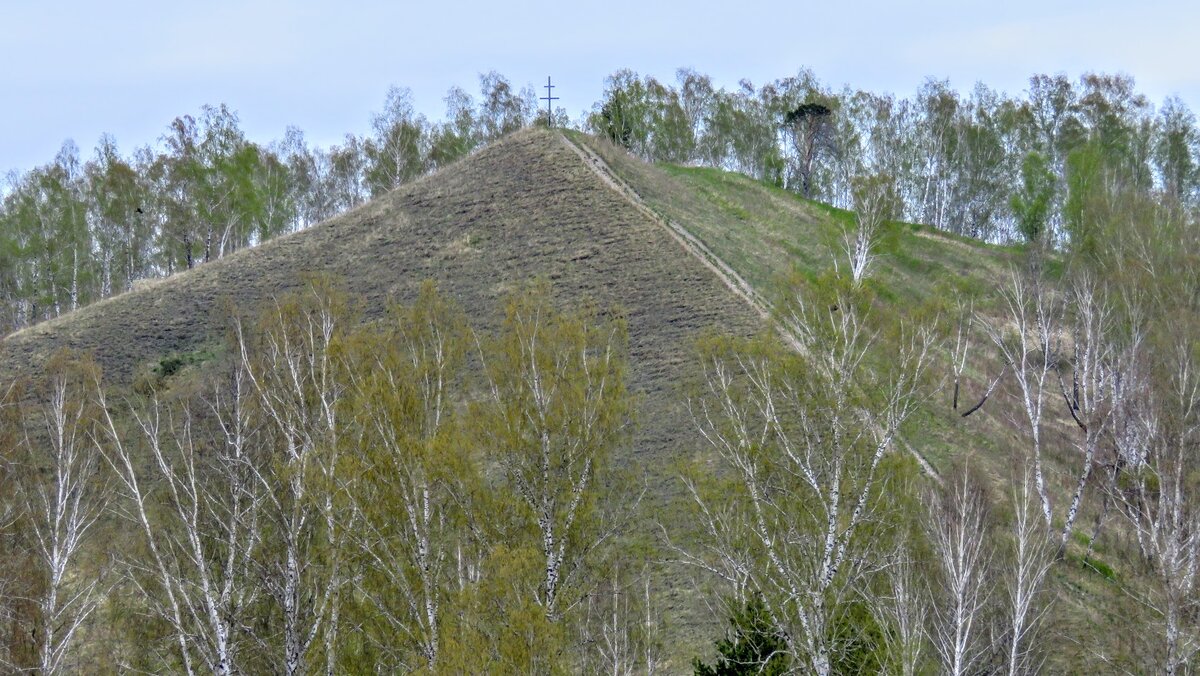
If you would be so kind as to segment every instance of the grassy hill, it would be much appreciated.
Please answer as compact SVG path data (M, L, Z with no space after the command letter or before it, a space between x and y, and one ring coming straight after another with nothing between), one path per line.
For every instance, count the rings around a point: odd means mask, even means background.
M648 165L603 141L575 134L572 141L589 149L656 217L691 234L710 255L722 260L753 289L754 301L769 312L787 286L787 278L794 273L810 276L830 267L839 250L841 228L853 218L851 213L808 200L740 174L705 168ZM1010 266L1019 261L1017 250L946 234L913 224L896 224L872 273L884 312L900 311L958 291L976 295L1004 282ZM940 415L949 409L948 400L935 402L925 411L925 421L908 443L937 469L959 451L982 442L988 436L960 424L954 415ZM963 386L964 398L986 386L987 372L975 372ZM984 361L984 371L994 365Z
M704 448L682 408L681 386L693 369L692 341L702 330L715 329L745 335L761 330L781 282L794 269L809 275L829 265L831 247L848 215L736 174L709 169L648 165L603 142L578 134L532 129L511 136L446 169L327 222L113 298L9 336L0 343L0 379L27 374L61 346L93 351L111 383L122 388L166 359L201 352L215 342L225 302L249 312L300 283L303 272L331 272L366 301L366 317L380 316L389 297L411 302L424 279L432 279L481 326L494 326L501 296L534 275L549 278L559 300L621 306L629 321L632 388L641 394L634 446L619 461L643 471L654 488L670 486L674 463ZM876 270L884 311L898 311L956 288L979 292L1001 282L1017 256L1015 251L905 225L898 228ZM937 471L963 450L976 451L999 488L1004 486L1020 439L1008 419L1011 404L999 404L986 414L963 420L950 410L948 398L934 399L921 413L907 444ZM685 584L666 577L662 612L672 619L672 650L681 660L703 649L720 630ZM1105 591L1103 577L1076 568L1056 572L1070 622L1108 622L1103 601L1117 592ZM1050 476L1060 495L1074 478L1069 450ZM965 399L982 390L994 362L983 362L964 386ZM667 501L672 489L652 491L652 500ZM1012 401L1001 391L995 401Z
M381 316L390 297L411 303L425 279L435 279L442 291L461 305L478 328L497 325L503 294L536 275L550 279L556 298L566 303L592 301L603 307L620 306L629 324L631 389L639 394L638 425L632 447L619 461L645 470L652 485L663 486L674 462L703 444L681 407L680 387L693 362L692 340L703 329L749 334L762 329L762 317L657 222L606 183L558 133L532 129L506 138L453 166L313 228L286 236L8 336L0 344L0 379L31 371L62 346L93 351L109 383L122 388L165 360L204 351L218 341L227 302L248 313L300 283L304 272L332 273L365 302L366 318ZM666 610L686 625L708 622L683 589Z
M110 378L127 384L139 366L173 353L191 351L210 339L218 304L226 299L247 310L299 284L302 272L329 272L345 280L347 287L366 299L368 317L381 312L385 298L412 299L424 279L433 279L472 316L486 323L506 290L535 275L546 276L565 299L589 298L603 305L620 304L630 315L634 359L645 364L638 370L645 383L657 383L665 369L685 356L656 349L662 341L680 338L699 327L720 326L736 331L749 330L758 320L697 261L689 260L668 233L604 184L555 133L530 129L494 144L468 159L313 228L275 240L8 336L0 345L0 375L12 375L38 363L61 346L93 350Z

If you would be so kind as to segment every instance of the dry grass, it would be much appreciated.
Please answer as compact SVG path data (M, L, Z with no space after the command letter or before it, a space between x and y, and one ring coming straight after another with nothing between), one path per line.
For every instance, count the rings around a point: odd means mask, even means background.
M299 284L303 272L330 272L345 280L347 287L367 300L367 316L378 315L388 298L411 299L424 279L433 279L484 326L494 321L498 298L508 289L534 276L548 277L565 303L589 299L604 305L619 304L629 315L637 385L657 390L687 356L687 340L697 329L715 326L741 332L754 330L759 320L698 262L680 256L681 247L599 179L549 131L531 129L508 138L447 169L328 222L96 304L5 338L0 344L0 375L11 377L37 368L51 351L64 346L93 351L113 382L128 383L138 366L171 353L189 351L212 339L219 326L223 298L248 311Z
M218 339L228 301L247 313L301 283L302 273L323 272L339 276L353 293L364 298L367 318L379 316L390 298L413 300L423 280L432 279L483 329L495 325L503 294L538 275L549 279L562 303L594 302L603 307L619 306L629 319L632 385L643 396L633 456L662 467L682 448L694 447L698 441L680 419L679 384L693 360L692 341L699 331L712 328L746 334L760 329L759 316L664 230L605 184L553 131L527 130L502 140L466 160L332 220L14 334L0 342L0 378L33 372L60 346L93 351L111 383L127 386L138 371L170 354L189 352Z

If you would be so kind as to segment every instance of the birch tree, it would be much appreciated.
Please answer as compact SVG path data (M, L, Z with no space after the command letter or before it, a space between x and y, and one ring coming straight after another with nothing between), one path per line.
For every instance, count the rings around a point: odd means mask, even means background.
M1200 604L1196 577L1200 562L1200 492L1195 481L1194 452L1200 441L1200 378L1197 374L1194 341L1183 332L1163 352L1157 387L1152 388L1147 374L1129 374L1125 377L1136 382L1118 402L1116 444L1123 462L1125 481L1112 485L1123 511L1134 530L1142 557L1151 575L1150 591L1142 600L1162 618L1161 666L1165 674L1186 673L1200 647L1200 638L1193 617Z
M241 321L235 322L237 353L254 394L253 405L263 420L263 433L272 462L262 464L257 476L266 497L262 518L272 536L260 561L263 588L273 601L283 625L281 645L276 646L270 636L257 637L269 647L279 650L278 663L286 674L299 673L323 656L325 672L334 673L338 655L341 594L347 581L343 558L346 534L353 529L353 510L343 510L345 486L338 479L340 443L339 401L346 387L335 353L350 320L348 302L327 278L312 278L299 290L275 302L252 332Z
M1090 478L1101 442L1110 427L1111 395L1118 367L1113 338L1113 310L1102 290L1090 275L1084 274L1076 280L1070 293L1070 306L1072 313L1071 339L1072 343L1071 378L1069 385L1058 368L1060 390L1070 415L1077 427L1077 448L1083 459L1065 516L1057 556L1062 557L1078 516L1084 492Z
M951 229L948 220L952 173L954 168L954 142L962 104L957 93L950 89L948 82L927 79L918 92L913 102L914 116L911 141L915 146L915 162L919 164L912 172L912 178L920 185L915 189L918 197L913 207L914 213L920 221L941 229Z
M956 676L974 672L979 668L987 648L983 615L989 592L990 583L987 576L991 553L987 543L987 500L964 466L948 485L933 497L929 525L930 535L941 574L941 592L935 608L932 637L944 673Z
M517 91L504 76L494 70L479 76L480 98L478 112L475 119L478 128L477 135L485 142L489 142L520 129L527 125L535 117L537 106L536 93L528 86Z
M632 575L617 566L596 590L588 595L586 603L586 616L583 620L581 642L584 647L584 669L593 673L610 674L614 676L656 673L662 665L663 620L656 608L657 602L652 597L650 576L648 569Z
M1033 476L1046 528L1052 525L1052 506L1046 485L1042 443L1043 413L1049 387L1054 385L1051 376L1057 366L1058 332L1057 325L1059 310L1052 292L1036 272L1028 277L1014 269L1010 271L1008 283L1000 292L1005 324L1003 328L984 321L984 329L1004 360L1007 370L1012 373L1018 387L1021 409L1025 416L1024 424L1030 435Z
M108 135L102 137L96 151L96 157L84 167L87 176L88 224L96 244L96 254L100 279L99 296L104 297L132 289L133 281L149 275L149 269L152 231L142 209L148 196L144 180L131 165L120 157L114 140Z
M1048 608L1047 602L1043 601L1046 578L1053 560L1049 544L1044 536L1045 532L1037 517L1037 498L1031 485L1031 478L1027 469L1023 475L1018 487L1013 491L1014 519L1012 528L1013 548L1011 557L1003 571L1007 604L1005 608L1007 631L1005 636L1006 668L1009 675L1039 672L1040 664L1037 660L1036 646L1037 632Z
M109 412L101 384L96 383L103 409L106 458L113 471L123 498L117 510L140 532L146 551L124 561L131 582L153 614L168 625L180 662L174 666L190 674L200 670L224 675L242 672L254 661L246 656L245 627L252 625L253 607L258 597L257 570L253 562L262 538L260 518L266 493L258 478L258 435L250 404L251 389L247 374L238 364L228 365L197 392L188 392L168 402L155 395L144 407L131 409L132 431L127 431Z
M1030 435L1033 477L1046 529L1051 530L1057 513L1064 522L1059 537L1058 557L1062 557L1076 522L1104 438L1110 433L1112 401L1122 362L1131 352L1120 350L1116 340L1114 310L1107 290L1097 283L1090 272L1080 272L1069 282L1066 292L1053 292L1036 267L1029 277L1011 271L1008 285L1000 293L1004 310L999 325L982 318L981 323L1005 364L1001 374L988 388L981 401L961 415L967 417L982 407L1002 377L1011 371L1018 387L1024 427ZM1079 467L1070 501L1056 509L1048 491L1042 436L1046 398L1063 402L1066 416L1075 424ZM954 369L957 376L964 353L956 353Z
M930 358L933 338L927 331L906 327L894 334L887 347L867 319L866 300L846 290L833 290L827 296L797 297L787 323L795 350L787 350L769 338L751 341L715 338L701 346L703 379L690 407L699 430L716 454L721 479L711 492L694 479L686 480L702 545L695 549L673 546L682 563L706 572L723 582L740 601L760 596L770 619L783 635L791 662L812 673L829 674L840 656L833 624L868 572L881 565L882 552L873 551L863 534L876 521L883 481L879 467L922 396L921 378ZM878 361L885 348L890 351L888 365Z
M920 673L928 643L929 590L909 549L901 546L884 569L884 574L889 592L881 598L872 598L870 606L880 624L891 629L884 631L884 642L891 661L887 665L892 673L910 676Z
M878 247L888 221L897 217L901 210L891 178L880 175L856 178L853 192L855 213L854 226L843 233L843 251L847 257L850 274L855 285L859 284L868 276L870 269L878 254Z
M356 437L350 445L361 464L350 500L361 519L350 537L363 571L353 584L368 607L361 629L374 654L374 665L404 671L439 667L440 637L449 594L479 580L483 541L487 538L471 508L479 477L473 450L455 411L463 398L462 379L468 345L466 322L460 310L439 296L432 284L426 284L413 307L396 307L382 329L364 330L351 343L347 405L353 417L348 421Z
M364 144L364 152L367 162L364 178L372 197L376 197L418 177L426 171L428 148L428 124L424 117L414 113L411 90L394 86L388 89L384 112L373 116L371 123L376 135Z
M487 443L503 468L522 509L521 520L536 534L543 573L532 595L551 621L555 621L578 602L590 558L614 534L601 520L597 508L601 478L608 474L609 455L627 436L631 404L626 389L627 331L623 319L602 320L588 309L567 313L553 309L547 287L536 287L509 300L502 331L484 350L487 395L483 415Z
M1197 167L1197 150L1200 146L1200 132L1197 128L1195 116L1178 96L1172 96L1165 101L1159 113L1156 127L1157 131L1153 156L1158 181L1171 204L1186 207L1195 205L1200 172Z
M25 483L26 510L29 515L37 557L44 579L37 600L41 624L33 630L39 647L37 670L43 674L58 674L78 668L71 658L77 635L101 600L99 572L89 574L81 571L92 531L105 506L104 488L98 475L99 459L88 438L97 413L88 392L89 377L98 369L94 364L61 352L48 363L45 399L39 416L45 428L26 433L25 442L27 456L32 466L42 468L42 478Z
M1051 222L1056 194L1057 177L1054 172L1047 157L1037 152L1027 154L1021 165L1021 179L1020 190L1011 196L1009 205L1015 219L1018 232L1030 246L1037 250L1047 248L1052 242L1053 232Z

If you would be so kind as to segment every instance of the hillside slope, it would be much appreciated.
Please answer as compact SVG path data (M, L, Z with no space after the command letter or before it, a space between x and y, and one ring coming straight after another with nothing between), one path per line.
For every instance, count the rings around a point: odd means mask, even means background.
M536 276L550 279L556 299L564 303L592 301L603 307L620 306L629 324L631 389L640 396L633 445L617 461L646 473L651 501L661 501L676 482L668 479L674 463L703 445L682 407L681 386L694 361L691 343L701 330L716 329L749 335L762 327L762 317L676 239L589 168L559 133L533 128L511 136L450 167L310 229L286 236L8 336L0 344L0 379L32 372L61 346L94 352L109 384L122 387L166 357L201 349L217 340L227 300L248 314L301 282L303 273L319 272L335 274L355 296L364 298L367 318L381 315L390 297L411 303L425 279L434 279L445 294L461 305L477 328L495 326L504 293ZM668 593L667 611L683 625L710 622L683 588ZM686 633L699 637L710 632L695 627Z
M692 342L699 332L712 328L744 335L758 331L782 281L794 268L808 274L829 266L830 250L847 215L740 176L714 170L648 165L607 144L579 135L532 129L517 133L446 169L327 222L8 336L0 342L0 380L31 373L60 346L93 351L112 385L128 386L136 375L169 356L201 349L215 341L226 299L248 314L300 282L304 272L332 273L365 302L367 318L380 316L389 297L411 302L424 279L433 279L482 329L496 325L499 301L507 291L535 276L548 277L560 302L620 305L629 320L632 389L640 394L637 431L631 448L617 460L646 474L649 501L661 507L675 492L674 463L705 448L682 408L681 387L694 369ZM1002 280L1015 252L905 226L876 268L884 307L900 311L950 288L986 289ZM1002 491L1019 441L1007 419L1002 391L987 414L961 421L944 400L930 401L906 443L937 471L963 450L976 451ZM722 630L696 599L689 582L664 572L662 612L672 620L671 652L682 665ZM1097 608L1096 581L1072 572L1064 577L1081 620ZM1050 472L1058 491L1067 491L1073 463L1063 443L1062 463ZM983 389L992 365L984 362L964 386L964 399Z
M840 253L840 234L853 215L737 174L713 169L646 164L601 139L572 134L572 142L585 147L654 215L689 234L753 288L757 302L771 306L787 288L788 274L810 276L828 268ZM984 409L966 419L959 413L974 404L1005 365L978 327L962 388L962 410L952 409L948 362L935 367L934 380L942 385L916 414L900 442L932 472L943 472L958 460L968 456L973 467L989 478L994 507L1005 512L1017 467L1028 452L1028 432L1023 430L1019 391L1013 378L1004 378ZM1056 607L1048 640L1061 646L1046 663L1048 670L1078 669L1084 664L1111 670L1113 665L1097 655L1125 654L1130 645L1121 641L1119 629L1131 622L1126 584L1137 586L1143 568L1128 556L1128 536L1110 515L1106 531L1095 543L1088 542L1098 518L1104 518L1102 488L1093 484L1085 497L1080 524L1066 552L1066 562L1051 569ZM881 248L872 275L878 299L876 311L903 315L924 304L941 305L943 320L952 312L951 295L958 293L974 300L976 313L991 322L1010 322L996 296L998 288L1007 284L1010 271L1024 265L1020 248L991 245L913 224L900 223ZM1047 484L1053 502L1061 508L1076 486L1081 465L1074 424L1059 401L1046 402L1043 436Z
M350 290L367 300L367 316L379 315L388 297L411 300L424 279L432 279L481 323L494 322L498 299L513 286L537 275L548 278L563 301L592 300L602 305L618 304L629 316L636 386L650 393L665 387L676 365L688 359L678 350L697 329L716 327L738 332L755 331L761 319L700 262L687 255L677 241L598 178L555 132L530 130L514 135L449 168L313 228L278 239L8 336L0 344L0 376L10 377L36 366L59 346L93 351L111 381L128 384L138 367L170 354L189 351L211 339L220 301L227 299L248 310L299 284L303 272L326 272L342 278Z
M601 140L576 134L572 142L587 149L658 219L688 233L708 255L721 261L751 288L754 302L769 312L787 289L790 274L813 275L829 268L839 255L841 228L853 215L806 199L738 174L711 169L646 164ZM956 290L974 295L1003 282L1010 265L1017 261L1013 250L953 236L908 224L900 224L881 251L872 273L882 312L906 311L925 303L946 301L945 296ZM941 399L922 412L922 424L914 426L906 444L930 471L942 466L965 448L993 451L980 429L960 423ZM965 399L985 385L992 364L985 364L983 371L970 373L963 389Z

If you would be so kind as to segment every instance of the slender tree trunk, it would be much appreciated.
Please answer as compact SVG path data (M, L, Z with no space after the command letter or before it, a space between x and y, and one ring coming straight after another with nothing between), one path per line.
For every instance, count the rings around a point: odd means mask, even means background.
M1097 441L1089 428L1085 433L1085 442L1084 465L1079 476L1066 517L1064 526L1061 536L1057 558L1062 559L1079 512L1083 494L1091 473Z
M71 312L78 309L79 289L78 281L79 271L78 248L73 246L72 251L72 277L70 295Z
M1036 489L1039 497L1042 512L1047 529L1052 528L1052 509L1044 478L1040 438L1040 425L1034 425L1033 430L1033 445L1034 477Z

